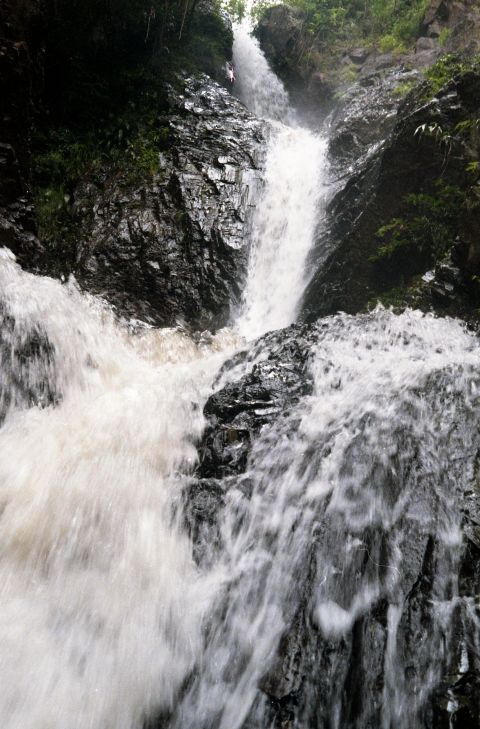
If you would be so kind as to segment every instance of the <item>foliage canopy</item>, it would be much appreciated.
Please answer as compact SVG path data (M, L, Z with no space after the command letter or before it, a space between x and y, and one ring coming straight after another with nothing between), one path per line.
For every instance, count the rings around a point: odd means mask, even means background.
M429 0L288 0L287 4L302 11L309 30L318 40L327 42L333 39L356 40L364 39L371 40L386 38L384 45L397 47L407 43L417 36ZM256 12L263 12L268 5L279 4L271 0L255 0ZM238 3L243 0L230 0Z

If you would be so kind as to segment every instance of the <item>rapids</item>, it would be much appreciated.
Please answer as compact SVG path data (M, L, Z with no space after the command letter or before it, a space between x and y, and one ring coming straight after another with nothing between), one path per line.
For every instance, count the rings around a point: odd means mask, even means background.
M254 337L293 323L309 276L307 259L320 224L328 182L325 139L298 125L284 89L244 26L235 35L235 60L240 98L270 127L265 182L252 223L250 264L241 307L231 329L191 337L180 329L158 330L119 323L105 303L80 291L73 280L66 284L23 272L6 249L0 255L0 417L0 728L5 729L142 729L147 719L160 716L156 726L172 729L264 729L275 726L335 728L376 726L388 729L424 728L423 710L456 655L451 644L454 624L462 647L456 677L464 676L478 659L479 631L475 604L459 589L463 504L475 485L480 439L477 426L480 404L480 343L458 322L408 311L399 316L380 308L367 315L331 317L312 326L307 350L310 392L263 426L253 443L245 473L224 480L217 521L221 545L205 542L201 559L195 561L192 540L185 527L183 493L194 481L198 444L205 426L203 407L213 391L226 387L269 358L268 339L252 345ZM402 644L402 628L424 548L435 544L427 613L410 646ZM355 684L348 649L359 624L366 626L357 663L363 694L350 701L341 691ZM283 722L272 709L291 695L303 697ZM222 368L227 359L243 348L248 356ZM412 669L412 652L419 657L422 676ZM293 635L298 643L289 653L285 646ZM380 628L371 618L375 610L382 615ZM453 717L457 707L453 697L447 710Z

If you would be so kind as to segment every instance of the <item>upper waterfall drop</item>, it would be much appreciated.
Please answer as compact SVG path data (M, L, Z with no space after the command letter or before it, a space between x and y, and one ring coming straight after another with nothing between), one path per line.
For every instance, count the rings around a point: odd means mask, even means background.
M288 94L279 78L272 71L260 47L258 40L252 36L249 22L244 20L241 24L236 25L234 31L233 57L235 66L237 70L237 89L239 97L253 114L266 119L286 122L293 121L293 112L290 106Z
M237 72L238 94L251 112L265 119L270 125L270 135L267 153L264 191L257 204L252 223L250 260L241 308L236 321L237 330L247 338L254 338L266 332L287 326L295 320L303 293L310 279L307 269L307 260L314 243L316 230L321 218L324 197L326 192L327 146L326 139L300 126L297 122L286 91L281 81L271 70L258 42L251 34L248 20L235 27L234 40L234 61Z

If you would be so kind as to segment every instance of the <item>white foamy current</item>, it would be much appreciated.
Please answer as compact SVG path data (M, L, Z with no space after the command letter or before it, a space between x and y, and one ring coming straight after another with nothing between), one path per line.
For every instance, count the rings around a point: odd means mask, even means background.
M270 130L266 161L264 191L253 216L250 260L242 307L235 325L246 338L253 338L266 332L287 326L295 320L302 295L309 281L308 261L322 217L323 207L328 181L326 156L327 152L326 139L299 125L289 104L288 96L281 82L270 69L257 41L249 32L249 23L245 22L235 29L234 44L234 60L237 76L237 91L241 99L252 112L268 121Z
M203 428L202 406L212 376L237 340L221 332L203 347L176 330L148 331L135 338L116 328L108 311L93 299L82 296L75 287L23 273L6 252L0 259L0 279L2 327L0 388L11 395L2 402L6 418L0 433L0 684L0 726L4 729L130 729L141 726L143 716L172 706L178 688L196 662L201 644L200 624L209 600L203 581L201 590L189 543L174 515L176 501L180 498L183 477L196 461L194 441Z
M295 691L299 687L296 661L302 658L294 649L302 608L308 617L312 646L316 646L319 634L325 641L330 676L312 665L309 672L319 671L299 708L300 726L314 726L320 711L326 725L341 729L343 662L332 650L372 608L386 600L388 624L383 695L378 726L399 729L422 728L421 710L441 678L443 667L455 649L451 623L455 610L462 610L478 645L480 634L478 617L472 617L470 602L459 597L458 574L461 548L462 492L472 487L480 438L475 424L480 410L480 342L459 324L410 311L398 316L380 308L368 316L336 316L319 324L311 352L312 393L273 425L264 427L254 444L246 473L230 483L219 519L220 548L206 540L206 564L216 563L223 595L210 622L201 671L179 706L175 729L190 727L229 729L270 726L268 693ZM411 669L397 642L397 629L409 588L408 576L415 548L426 543L429 535L436 541L439 555L431 585L432 620L413 649L417 660L422 660L425 672L409 682L402 679ZM278 646L292 636L293 643L283 665ZM373 660L378 660L379 644L373 645Z
M0 256L0 549L0 729L142 729L146 718L161 714L170 729L234 729L269 726L267 688L274 679L280 645L295 624L298 597L308 581L308 617L312 630L334 646L377 601L386 601L387 638L379 726L398 729L417 727L417 714L441 675L441 665L450 644L451 616L460 605L479 645L478 610L458 589L461 490L473 483L477 469L480 347L478 339L453 320L442 320L409 311L399 316L380 308L368 316L329 318L313 331L307 371L312 390L262 430L254 442L245 474L224 484L217 519L218 540L203 544L203 558L197 565L184 524L182 493L198 457L195 444L204 429L203 406L224 360L248 338L293 322L308 274L306 263L321 213L325 167L325 141L295 124L283 88L271 73L254 40L240 29L236 35L236 61L241 97L272 124L264 195L258 205L252 236L252 253L243 306L236 329L193 340L180 330L145 330L135 335L117 325L103 302L81 294L75 286L24 273L5 249ZM439 562L431 585L432 624L418 647L428 671L416 683L407 685L408 664L396 642L405 597L402 577L412 543L428 534L439 544ZM305 726L313 726L321 712L327 726L339 729L340 700L313 696L314 719L303 706ZM269 357L268 349L260 345L244 363L222 373L217 388ZM457 671L467 673L472 649L464 649Z

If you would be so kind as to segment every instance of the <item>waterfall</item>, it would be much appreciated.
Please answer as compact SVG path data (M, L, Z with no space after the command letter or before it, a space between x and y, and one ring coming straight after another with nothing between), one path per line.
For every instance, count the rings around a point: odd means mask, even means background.
M422 712L448 666L455 665L454 681L479 663L480 628L477 603L459 587L464 504L476 487L479 451L480 341L459 322L407 311L399 316L380 307L366 315L329 317L308 329L309 339L301 342L300 327L280 333L292 348L305 346L305 376L312 385L279 413L269 412L252 441L245 473L212 480L221 492L220 507L213 516L219 540L204 539L199 559L185 527L184 494L196 485L197 444L205 428L204 405L214 390L230 386L268 361L274 335L252 344L253 337L293 323L308 278L308 258L321 217L327 178L325 139L298 125L285 91L244 26L234 34L239 95L270 127L264 190L252 222L250 263L242 307L232 327L211 336L120 324L103 301L80 292L73 279L66 284L22 271L9 251L0 251L0 646L0 729L143 729L150 719L166 729L263 729L277 727L336 729L426 729ZM426 604L413 601L420 573L428 583ZM400 636L406 623L413 625L410 644ZM289 702L300 694L304 702L294 710ZM446 711L455 714L454 696ZM289 361L281 364L288 379Z
M193 442L203 428L202 406L210 380L225 356L238 342L221 332L207 345L195 344L177 330L147 330L136 338L115 326L110 313L97 300L83 296L75 287L22 272L7 253L0 258L2 391L11 395L2 401L5 422L0 431L0 529L1 557L0 646L0 724L3 729L109 729L130 729L141 726L142 718L158 708L171 708L179 687L197 660L201 644L201 619L208 602L203 581L201 587L188 540L175 516L185 475L197 458Z
M235 325L246 338L253 338L268 331L287 326L295 320L300 300L309 280L307 262L321 217L327 185L327 140L298 125L293 111L289 105L288 96L281 82L270 69L256 39L250 34L248 21L235 28L234 45L234 60L238 81L238 95L253 113L266 119L270 125L270 137L267 152L264 193L256 209L252 225L250 260L242 307Z
M460 610L466 622L472 622L471 605L458 594L462 494L472 489L480 440L476 425L480 404L480 342L454 320L441 320L412 311L399 315L380 309L369 315L334 317L319 324L310 358L314 392L272 426L265 426L254 445L246 473L229 484L219 522L221 553L209 541L204 544L207 564L216 563L222 582L223 600L210 622L201 672L181 705L175 729L187 727L230 729L270 726L268 695L280 696L299 690L299 665L282 665L281 641L302 644L302 613L307 621L307 635L318 654L307 672L312 675L311 695L299 707L299 726L341 727L344 682L348 679L344 645L354 625L384 604L388 638L385 653L383 698L376 723L372 724L369 702L375 703L373 689L358 701L364 702L366 718L350 725L407 728L426 726L419 720L425 702L440 680L444 666L457 650L452 638L455 613ZM429 593L432 608L431 623L419 633L413 654L422 656L424 672L409 679L409 647L400 650L396 633L409 593L416 585L409 573L430 538L438 547ZM380 638L366 632L363 649L369 661L379 660ZM365 668L359 654L356 681L361 681ZM478 645L480 621L475 616L472 628ZM301 661L294 650L284 656L284 661ZM346 691L356 690L353 677Z
M236 89L240 98L254 115L262 118L280 121L294 121L294 113L290 106L288 95L280 79L272 72L264 55L260 48L258 40L252 36L250 24L248 18L235 26L234 32L233 58L236 71Z

